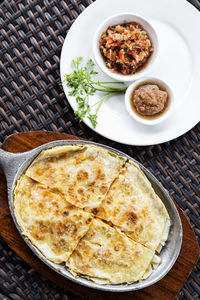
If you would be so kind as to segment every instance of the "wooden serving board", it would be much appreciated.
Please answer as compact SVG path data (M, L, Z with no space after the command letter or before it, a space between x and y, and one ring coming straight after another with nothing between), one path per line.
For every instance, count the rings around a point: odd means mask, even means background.
M183 242L180 254L175 264L168 274L161 280L157 283L147 288L135 292L119 293L104 292L82 286L70 281L55 272L45 265L28 247L19 234L12 220L8 207L6 181L2 171L0 168L0 233L10 247L26 262L37 271L58 285L86 299L107 300L134 300L139 299L148 300L159 299L172 300L179 291L190 273L198 258L199 254L199 250L195 235L187 219L179 207L178 209L183 225ZM22 152L27 151L50 141L62 139L81 139L77 137L59 133L51 132L31 132L12 135L4 142L2 148L11 152Z

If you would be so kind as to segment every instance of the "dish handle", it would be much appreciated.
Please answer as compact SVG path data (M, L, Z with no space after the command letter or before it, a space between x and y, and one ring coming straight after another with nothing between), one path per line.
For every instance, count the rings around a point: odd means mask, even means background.
M24 161L25 160L24 153L14 153L8 152L0 148L0 168L2 168L6 177L7 181L7 185L9 185L10 182L12 182L15 176L17 171L20 166Z

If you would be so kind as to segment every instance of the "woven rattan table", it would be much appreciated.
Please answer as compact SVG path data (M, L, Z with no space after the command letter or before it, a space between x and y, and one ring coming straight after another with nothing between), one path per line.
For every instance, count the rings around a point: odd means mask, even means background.
M199 129L198 125L180 138L164 144L148 147L134 147L112 142L100 136L76 120L60 86L59 61L62 45L67 32L74 20L87 6L91 4L93 0L35 0L1 1L0 8L0 79L0 145L9 134L17 132L35 130L46 130L63 132L106 144L121 150L132 156L146 166L164 185L188 217L198 239L200 241L200 217L199 209L200 201L198 197L199 177ZM82 299L60 288L37 273L19 258L7 245L0 237L0 299L71 299ZM200 299L200 263L198 262L176 299ZM200 2L197 0L190 1L200 10Z

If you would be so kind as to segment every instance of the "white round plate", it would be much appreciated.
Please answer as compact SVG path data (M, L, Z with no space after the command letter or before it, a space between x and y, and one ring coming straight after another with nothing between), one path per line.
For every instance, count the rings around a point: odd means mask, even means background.
M162 123L154 126L149 126L143 125L132 119L125 107L124 99L124 95L120 95L112 96L104 102L98 114L98 123L95 129L92 126L89 119L85 118L83 122L98 133L112 140L125 144L142 146L162 143L173 139L183 134L189 130L199 122L200 116L200 36L197 29L200 28L200 14L191 4L184 0L122 0L97 0L80 14L70 29L64 42L61 55L60 69L62 82L65 74L69 74L73 71L71 63L74 58L81 56L84 58L84 63L93 58L92 49L92 41L94 33L101 22L108 17L115 14L125 12L130 12L141 15L149 20L156 30L159 38L159 53L156 62L147 76L153 76L161 79L167 82L173 90L175 99L175 109L171 116ZM64 83L64 91L69 102L75 111L77 107L74 97L68 96L69 88ZM97 66L96 69L99 73L95 78L105 81L113 81L100 71ZM90 100L91 104L97 102L101 95L100 93L96 93Z

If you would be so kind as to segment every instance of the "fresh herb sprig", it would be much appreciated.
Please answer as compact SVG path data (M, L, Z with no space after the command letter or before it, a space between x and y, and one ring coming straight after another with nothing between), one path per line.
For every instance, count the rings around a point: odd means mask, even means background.
M76 101L78 105L77 111L76 109L75 114L78 117L79 121L83 121L83 119L87 116L90 120L94 128L96 127L97 123L97 118L98 112L100 108L104 101L112 95L119 93L125 93L127 87L119 87L109 86L111 85L120 84L124 84L119 82L107 82L93 81L92 76L99 74L94 69L95 65L91 58L84 67L80 65L83 59L82 57L78 57L74 60L72 60L72 66L74 70L72 74L66 74L63 83L65 82L70 89L69 96L75 96ZM89 96L93 95L98 91L104 93L106 93L99 101L92 105L90 105L89 100ZM92 108L95 107L94 113L92 113Z

